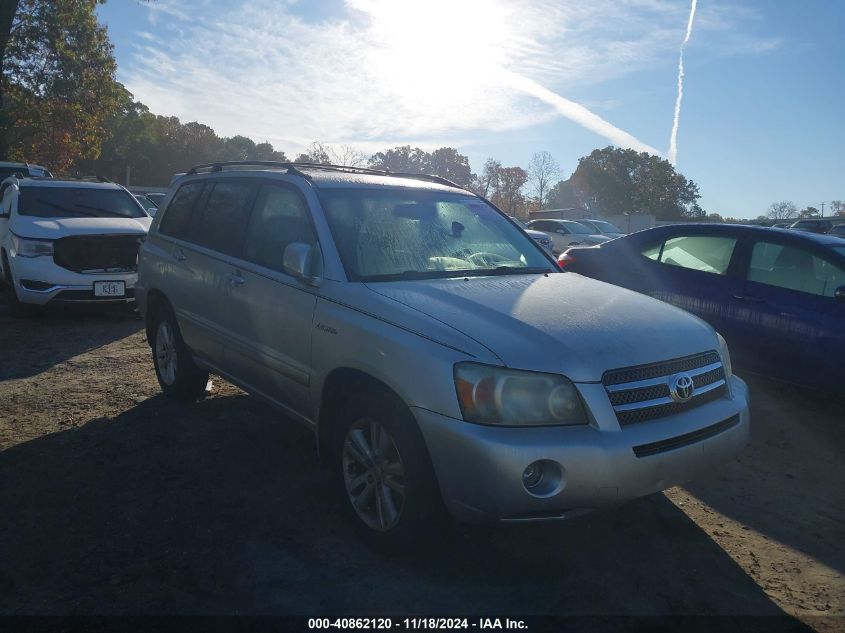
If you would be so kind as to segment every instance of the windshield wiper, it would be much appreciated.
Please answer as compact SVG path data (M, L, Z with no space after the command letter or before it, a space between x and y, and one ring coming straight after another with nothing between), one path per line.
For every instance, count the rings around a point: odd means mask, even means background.
M523 274L536 274L556 272L550 269L539 267L529 267L500 266L493 268L465 269L433 270L422 271L416 270L407 270L402 272L379 275L362 276L359 281L368 282L431 279L456 278L475 276L489 276Z
M476 275L480 276L489 275L532 274L537 274L553 272L552 270L540 267L521 267L505 265L487 269L476 269L468 271L464 271L464 275Z

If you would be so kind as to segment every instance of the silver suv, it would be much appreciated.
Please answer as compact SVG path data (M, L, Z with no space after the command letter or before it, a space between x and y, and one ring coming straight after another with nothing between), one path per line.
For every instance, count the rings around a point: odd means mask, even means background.
M429 535L445 512L465 521L525 521L559 519L656 492L717 468L745 445L749 427L747 387L732 371L725 343L705 322L660 301L558 269L551 257L508 218L484 200L441 178L302 164L217 164L196 167L172 186L141 250L136 298L144 316L159 385L167 395L191 400L202 396L210 371L259 396L314 432L322 456L333 466L346 510L371 540L396 545Z

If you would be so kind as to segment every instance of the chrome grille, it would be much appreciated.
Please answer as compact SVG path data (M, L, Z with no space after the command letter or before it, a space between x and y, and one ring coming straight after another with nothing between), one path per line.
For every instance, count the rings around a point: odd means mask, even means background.
M618 369L605 372L602 381L620 425L632 424L679 413L723 397L727 391L724 369L717 351L705 353L664 362ZM693 379L694 391L692 398L685 402L676 402L671 398L669 382L674 375L681 372L687 373Z

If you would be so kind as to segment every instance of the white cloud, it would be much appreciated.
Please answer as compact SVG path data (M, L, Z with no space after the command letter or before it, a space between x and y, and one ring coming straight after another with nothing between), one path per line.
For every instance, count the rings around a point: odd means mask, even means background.
M154 28L144 28L131 63L120 68L122 81L151 111L208 123L221 135L245 134L258 140L268 140L291 155L314 140L379 148L416 139L420 145L455 144L455 136L470 137L476 132L521 128L565 116L618 144L655 151L642 141L565 98L567 92L658 65L670 67L677 50L678 25L684 23L686 7L666 0L595 0L591 1L531 0L510 3L473 0L348 0L336 17L314 19L305 3L257 0L234 7L224 0L205 0L187 13L182 2L162 0L146 4ZM719 8L703 14L699 28L731 43L733 10ZM615 98L624 107L624 94Z

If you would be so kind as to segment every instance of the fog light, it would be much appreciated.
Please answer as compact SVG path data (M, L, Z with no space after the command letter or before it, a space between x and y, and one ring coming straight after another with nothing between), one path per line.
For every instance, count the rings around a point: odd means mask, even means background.
M529 490L534 488L543 480L543 467L542 463L538 461L527 466L522 475L524 486Z

